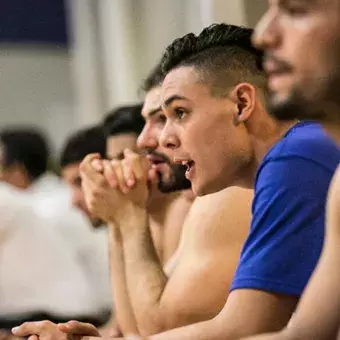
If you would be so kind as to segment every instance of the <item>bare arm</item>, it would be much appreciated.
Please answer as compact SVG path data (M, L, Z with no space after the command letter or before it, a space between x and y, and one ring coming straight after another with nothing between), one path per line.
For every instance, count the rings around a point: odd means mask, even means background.
M201 199L195 202L188 216L184 226L185 237L179 262L168 281L155 254L146 223L139 222L140 228L134 228L122 227L127 279L131 299L138 323L142 335L146 335L192 323L212 318L222 309L237 265L242 246L249 230L251 216L250 211L251 200L253 196L252 191L235 188Z
M140 334L145 335L153 334L163 330L162 316L162 312L159 307L159 302L168 279L164 272L153 243L148 223L147 212L135 210L135 213L131 214L124 222L124 226L121 226L123 241L125 264L125 268L127 280L127 285L132 305Z
M242 247L249 231L251 216L251 204L253 196L253 191L237 188L229 188L218 193L204 197L196 199L185 222L184 228L185 236L182 250L179 261L166 286L161 299L160 304L165 316L165 329L171 329L213 318L221 311L228 297L229 290L238 262Z
M218 316L211 320L176 329L163 333L151 336L149 340L184 340L188 339L211 340L235 340L250 335L268 331L275 331L281 329L288 321L296 305L296 298L287 296L282 296L254 290L236 290L231 293L224 308Z
M113 299L115 308L115 313L116 321L123 335L132 334L138 334L136 323L128 293L126 283L123 248L121 239L120 230L113 225L109 223L109 243L110 257L111 279Z

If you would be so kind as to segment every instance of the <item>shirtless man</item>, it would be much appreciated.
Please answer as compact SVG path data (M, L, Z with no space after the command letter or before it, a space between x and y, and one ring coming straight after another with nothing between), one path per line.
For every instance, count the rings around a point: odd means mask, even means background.
M250 206L252 198L252 191L243 189L233 188L195 201L185 222L181 248L175 258L163 270L161 264L154 255L154 251L149 235L144 213L134 212L135 216L131 213L122 215L121 221L116 221L120 228L123 243L126 278L131 302L138 326L139 334L146 335L211 318L215 316L223 306L227 297L225 293L229 288L239 257L242 245L249 230L250 216ZM170 178L167 164L160 162L162 156L165 160L164 149L159 146L159 137L165 122L163 113L160 106L160 84L157 82L148 88L142 113L147 122L138 140L138 144L140 148L148 151L149 159L152 163L152 170L158 173L165 178ZM163 184L163 190L169 190L179 189L188 181L182 177L184 173L182 164L172 186ZM101 210L102 202L96 199L93 203L95 209ZM115 206L120 209L124 208L113 201L111 206ZM125 217L131 215L130 221ZM138 286L135 282L143 282ZM115 197L111 194L110 201ZM206 210L207 205L212 208ZM139 194L134 191L133 195Z
M339 150L324 134L318 125L313 123L301 123L293 119L287 122L280 122L270 117L266 111L263 99L266 95L266 80L258 66L261 56L250 47L249 30L225 25L217 25L204 30L197 40L192 33L176 41L168 48L163 59L163 68L168 73L162 85L162 102L167 121L162 133L161 144L171 150L176 160L187 165L187 176L191 181L194 192L201 195L207 194L235 184L247 187L255 185L255 197L253 205L253 219L250 234L245 244L228 299L222 311L213 319L149 337L153 339L237 339L243 336L278 330L287 323L319 257L323 240L324 226L324 205L330 180L340 159ZM42 330L37 326L26 325L15 334L38 334L43 337L51 333ZM138 164L135 156L130 158L122 163L126 167L130 161ZM146 196L139 185L134 189L139 191L139 199ZM142 200L134 200L132 205L140 205Z
M131 222L125 217L133 214L124 214L125 225L120 225L124 250L125 268L130 296L138 326L138 332L142 334L151 334L155 332L209 319L217 315L223 306L236 268L243 243L249 231L250 219L250 208L253 195L252 189L229 188L219 193L196 199L185 221L182 242L179 250L175 257L163 270L161 264L157 259L149 235L147 225L143 222L146 216L140 216L139 212L132 217ZM161 156L165 151L159 144L159 137L166 120L160 106L160 98L162 74L157 68L146 82L144 87L147 93L143 110L146 125L138 141L140 148L147 150L155 171L166 179L168 191L187 187L182 164L175 180L164 163L158 163L155 155ZM86 329L78 329L77 333L92 335L99 335L88 324ZM72 326L70 330L76 331L76 323L61 326L64 331L69 331L65 327ZM95 200L96 208L100 210L102 205L101 201ZM83 170L93 172L92 168ZM111 201L115 196L111 193ZM87 160L84 165L89 165Z
M149 241L159 261L163 267L173 255L178 246L184 218L187 214L192 202L180 192L173 192L172 177L166 175L157 177L157 182L150 195L147 207L149 221L148 225L151 237ZM111 198L108 196L98 199L95 207L90 205L90 210L108 222L110 235L110 247L113 293L115 302L117 322L123 334L138 333L135 317L135 313L131 310L131 303L126 288L126 260L124 256L124 244L120 229L114 226L110 214L116 214L116 209L110 205ZM106 118L103 124L104 131L107 139L107 158L117 164L124 156L123 151L127 149L136 150L137 144L137 138L144 126L144 120L141 114L142 106L138 106L133 110L122 109L113 113ZM183 175L183 167L176 165L169 166L169 160L161 154L150 152L148 156L151 162L161 164L172 174L176 174L176 180L184 190L191 186ZM140 224L136 223L136 228L141 228ZM108 211L104 210L107 206Z
M144 120L141 115L142 105L136 105L115 109L106 117L101 127L97 127L80 131L69 140L62 153L61 162L63 178L67 181L72 190L72 198L73 204L85 213L94 226L100 226L104 222L97 215L90 212L86 204L84 193L81 187L81 182L79 166L81 162L87 154L96 153L103 157L107 156L108 159L121 159L125 148L136 150L137 138L144 126ZM150 220L150 228L157 253L162 263L166 263L168 259L174 252L178 245L183 220L191 203L185 198L180 198L180 193L162 194L155 189L148 208ZM121 246L114 237L110 237L111 260L114 264L111 269L116 315L120 327L126 333L135 332L135 322L132 313L129 309L129 303L126 297L124 286L120 285L122 277L120 255ZM111 334L119 334L114 326L110 331ZM186 187L190 186L190 182L184 178ZM183 168L176 165L175 168Z
M321 122L328 133L340 144L340 101L339 97L340 75L340 0L281 1L273 0L269 2L269 9L257 26L254 43L265 50L268 56L265 67L269 75L269 86L273 93L272 100L273 113L280 119L286 119L292 116L302 119L315 119ZM326 239L322 255L317 267L303 295L296 312L289 326L280 333L256 337L257 340L325 340L335 339L339 329L340 315L340 220L339 216L340 194L340 174L339 169L333 180L328 199L326 226Z

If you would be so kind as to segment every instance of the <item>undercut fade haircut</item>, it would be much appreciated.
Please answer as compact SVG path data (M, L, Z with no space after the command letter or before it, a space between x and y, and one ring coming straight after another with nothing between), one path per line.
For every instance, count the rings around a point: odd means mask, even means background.
M138 137L144 127L145 121L141 114L142 109L143 105L138 103L137 105L127 106L121 107L113 110L108 114L104 120L103 125L103 130L105 138L109 138L111 136L128 133L134 133Z
M191 32L181 38L177 39L170 45L166 49L161 61L161 67L163 74L167 74L173 69L186 66L194 68L197 72L199 77L199 81L210 84L214 96L226 96L228 89L233 87L242 82L248 82L259 88L266 97L268 96L266 76L262 67L263 53L252 46L251 37L253 33L252 29L226 24L214 24L206 28L197 36Z
M145 92L148 92L157 87L161 85L164 79L164 73L162 70L161 64L160 63L156 65L156 66L150 73L146 79L144 81L142 85L141 90Z
M37 179L47 171L48 161L50 154L48 143L43 133L33 128L20 127L18 128L11 128L5 129L0 132L0 143L3 147L4 151L4 158L3 162L5 167L9 167L16 164L23 166L27 172L32 181Z
M72 164L81 163L88 154L95 153L100 154L104 159L106 152L106 142L102 128L99 126L83 129L71 135L66 141L63 147L60 157L60 167L62 168Z

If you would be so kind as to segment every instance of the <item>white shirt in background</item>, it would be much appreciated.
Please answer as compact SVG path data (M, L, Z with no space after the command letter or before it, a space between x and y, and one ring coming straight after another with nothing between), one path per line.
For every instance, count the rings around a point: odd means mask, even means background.
M70 209L66 210L65 196L57 195L52 199L53 191L41 192L20 191L0 182L0 318L15 318L31 313L42 312L61 317L78 316L94 316L106 306L111 306L109 281L106 287L98 289L98 285L104 285L106 275L108 282L108 264L98 265L108 260L108 255L104 256L104 250L94 241L92 249L89 249L88 229L84 226L82 217ZM97 247L102 249L102 255L98 255ZM110 296L104 298L104 290ZM91 257L92 261L86 259L86 256ZM106 266L106 274L102 274ZM46 203L49 208L43 208ZM106 247L107 243L102 240Z

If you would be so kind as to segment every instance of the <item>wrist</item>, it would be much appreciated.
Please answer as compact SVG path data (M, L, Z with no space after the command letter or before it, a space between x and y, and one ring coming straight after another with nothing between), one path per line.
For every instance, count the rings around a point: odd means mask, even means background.
M124 212L120 212L121 214L118 222L117 223L121 232L121 234L125 234L130 233L134 231L140 231L144 229L144 227L148 226L147 220L148 222L148 214L147 209L136 206L134 206L129 209L124 210Z

